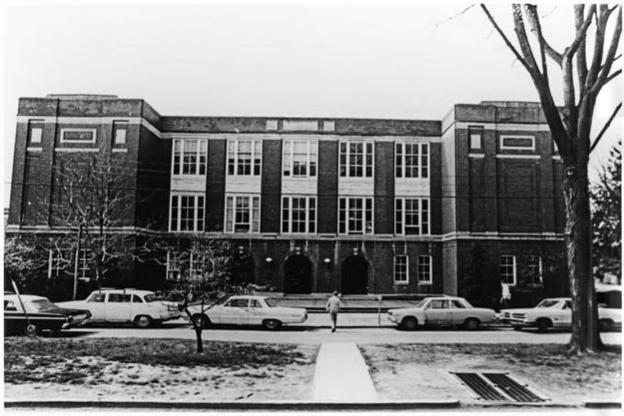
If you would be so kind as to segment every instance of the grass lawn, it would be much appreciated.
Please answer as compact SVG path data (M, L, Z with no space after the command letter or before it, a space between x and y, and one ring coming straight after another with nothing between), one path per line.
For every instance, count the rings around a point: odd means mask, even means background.
M153 339L86 339L80 340L14 337L5 339L5 400L88 400L209 401L213 402L243 400L258 401L306 400L310 393L318 345L253 344L204 341L204 354L195 353L195 340Z
M478 403L448 372L455 371L481 372L488 370L504 371L520 381L528 383L536 393L541 393L555 403L574 404L595 400L621 401L621 350L614 348L607 352L582 356L567 354L564 345L546 344L445 344L438 345L417 344L399 345L359 345L367 364L381 400L407 400L458 399L467 404Z

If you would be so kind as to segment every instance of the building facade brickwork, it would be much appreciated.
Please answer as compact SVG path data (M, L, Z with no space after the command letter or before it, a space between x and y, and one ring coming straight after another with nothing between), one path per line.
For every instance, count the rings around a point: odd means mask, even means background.
M518 102L483 102L479 104L458 104L441 120L407 120L303 118L161 116L143 100L101 96L55 96L21 99L19 103L7 234L50 234L69 231L54 210L66 197L55 183L58 167L81 169L75 158L87 154L114 159L130 196L117 229L140 242L142 233L163 232L172 237L226 239L234 242L249 266L248 282L268 283L287 294L338 291L345 293L461 293L475 244L485 249L484 273L496 275L513 288L549 286L548 293L559 294L565 291L565 265L563 239L563 204L560 190L561 166L539 104ZM173 275L169 256L160 266L137 263L122 271L131 286L162 288Z

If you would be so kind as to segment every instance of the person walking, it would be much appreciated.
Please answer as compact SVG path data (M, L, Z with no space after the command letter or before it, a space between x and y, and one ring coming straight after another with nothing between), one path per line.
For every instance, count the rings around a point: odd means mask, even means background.
M332 296L328 300L326 305L326 309L330 315L332 325L331 332L335 332L337 324L337 318L341 305L340 299L337 291L334 291Z

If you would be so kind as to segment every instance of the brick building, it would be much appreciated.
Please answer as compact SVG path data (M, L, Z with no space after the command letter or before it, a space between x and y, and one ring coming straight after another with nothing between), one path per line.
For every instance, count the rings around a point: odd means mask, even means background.
M21 98L19 106L7 234L63 235L69 229L55 215L52 201L64 199L55 185L54 168L80 154L108 155L127 168L123 174L129 198L115 230L128 236L131 245L152 229L183 238L198 236L233 240L251 282L270 283L284 293L307 293L340 290L344 293L462 293L462 282L474 260L475 245L483 250L483 273L499 277L513 288L549 286L552 294L564 291L563 201L560 194L561 166L539 104L521 102L487 102L455 105L442 120L409 120L302 118L161 116L144 100L101 96L50 95L44 98ZM130 285L157 288L177 277L179 253L169 252L161 267L137 262L120 271ZM47 276L55 277L53 249Z

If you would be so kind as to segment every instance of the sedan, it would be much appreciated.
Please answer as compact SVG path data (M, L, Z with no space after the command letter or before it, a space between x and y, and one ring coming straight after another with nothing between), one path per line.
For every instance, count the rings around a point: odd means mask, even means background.
M420 327L429 326L457 326L471 330L475 330L479 328L481 324L488 324L493 321L495 314L495 310L484 308L476 308L463 298L443 296L444 297L428 297L423 299L413 307L398 309L392 309L388 311L388 319L392 322L397 324L399 328L410 330L414 330Z
M544 299L533 308L509 309L502 310L501 314L503 321L512 325L514 329L519 330L523 328L532 327L537 328L539 332L544 332L551 328L570 328L572 319L572 302L571 298L562 297L564 298L550 298ZM601 331L608 331L621 326L622 321L620 309L613 309L605 308L599 305L598 312L599 326Z
M28 335L33 335L41 332L45 330L49 331L53 334L57 334L63 329L84 325L91 316L89 310L72 309L62 308L52 302L48 299L44 297L33 295L26 295L4 294L4 319L5 333L24 333Z
M261 325L265 328L271 330L279 329L282 325L294 323L304 323L307 319L307 312L305 308L278 307L275 300L262 296L232 296L222 304L201 307L203 305L196 304L192 305L188 308L195 325L203 327L213 324L256 325Z

